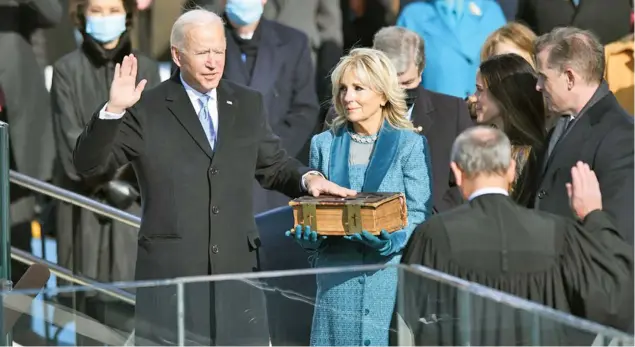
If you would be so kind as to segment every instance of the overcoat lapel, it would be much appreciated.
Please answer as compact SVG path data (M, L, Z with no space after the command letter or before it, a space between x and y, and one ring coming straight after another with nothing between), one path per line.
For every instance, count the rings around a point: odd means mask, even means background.
M238 107L237 102L233 97L233 90L222 79L217 89L217 93L218 123L219 121L216 141L215 152L222 155L224 148L231 142L235 117L234 109ZM215 156L212 161L213 163L219 159Z
M399 145L399 139L401 132L393 127L386 121L385 121L380 131L374 148L372 152L369 165L366 171L362 192L377 192L381 184L396 156Z
M329 180L343 187L350 188L348 159L350 148L350 135L345 125L336 130L335 136L332 142L331 147L329 167Z
M399 143L400 131L392 127L388 122L384 122L372 153L368 167L366 171L362 192L377 192L392 163L395 160ZM351 138L346 126L337 129L331 147L329 167L329 180L341 186L350 188L349 171L349 162L350 144Z
M205 154L211 158L213 157L213 153L207 138L193 106L180 80L179 70L177 70L170 79L172 83L171 87L168 91L166 96L167 106L170 111L193 139Z

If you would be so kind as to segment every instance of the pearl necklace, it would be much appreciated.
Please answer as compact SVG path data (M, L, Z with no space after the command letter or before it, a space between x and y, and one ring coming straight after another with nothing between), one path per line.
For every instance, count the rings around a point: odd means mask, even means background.
M350 135L352 140L359 143L366 144L374 143L377 140L378 134L375 134L367 136L360 135L356 133L350 132L349 133Z

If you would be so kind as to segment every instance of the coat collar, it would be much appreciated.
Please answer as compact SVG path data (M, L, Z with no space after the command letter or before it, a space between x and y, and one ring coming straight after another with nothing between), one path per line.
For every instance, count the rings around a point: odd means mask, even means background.
M242 64L240 49L232 37L230 31L232 27L226 26L227 48L227 57L224 77L248 86L261 92L266 94L276 80L283 60L278 56L279 52L279 47L285 43L274 28L275 23L262 18L258 28L260 31L260 39L255 63L251 78L243 62Z
M214 159L214 154L210 146L199 119L195 112L193 105L180 79L180 71L178 68L171 77L169 81L170 83L166 95L167 106L170 111L202 150L210 159ZM215 150L217 151L224 147L231 137L231 130L234 120L233 108L235 107L235 101L233 97L233 90L227 82L221 80L217 89L218 125L217 140Z
M381 184L396 156L401 132L397 129L393 128L386 120L381 128L366 171L362 192L377 192ZM349 171L349 163L350 143L351 139L349 131L349 125L337 129L331 147L329 170L329 179L335 183L341 186L350 188Z

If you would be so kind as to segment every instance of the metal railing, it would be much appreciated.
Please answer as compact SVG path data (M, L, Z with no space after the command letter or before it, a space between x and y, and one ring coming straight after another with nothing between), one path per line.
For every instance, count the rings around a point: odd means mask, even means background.
M3 280L10 280L10 259L9 255L10 237L10 226L9 215L10 203L9 180L8 176L9 172L9 128L8 123L0 122L0 244L0 278Z
M80 207L91 211L95 213L129 225L138 228L142 220L138 217L78 194L14 171L9 169L9 124L0 121L0 255L1 259L0 274L0 280L10 280L10 259L14 260L27 265L31 265L37 263L45 265L58 277L71 283L93 288L98 291L130 304L135 304L135 296L128 292L88 278L75 274L70 270L21 250L10 246L10 199L9 182L13 183L30 190Z
M31 265L36 263L46 265L53 274L57 276L57 277L81 286L88 287L97 291L113 297L126 303L134 305L135 303L135 296L132 294L116 287L112 287L107 284L95 281L80 275L75 274L71 271L56 264L33 255L25 251L12 247L11 250L11 258L19 262L27 265Z
M139 217L104 204L81 195L17 172L10 169L9 176L10 182L25 188L64 202L72 204L91 211L95 213L132 226L139 229L141 221ZM11 246L11 258L22 263L29 265L39 263L48 266L52 273L61 278L69 282L80 285L93 288L98 291L116 298L130 304L135 304L135 296L132 294L117 288L108 288L108 285L76 274L69 270L58 265Z
M41 181L31 177L12 170L10 170L9 175L10 182L25 188L80 207L91 211L95 213L132 226L138 228L140 227L141 220L139 217L91 199L79 194L66 190L49 183Z

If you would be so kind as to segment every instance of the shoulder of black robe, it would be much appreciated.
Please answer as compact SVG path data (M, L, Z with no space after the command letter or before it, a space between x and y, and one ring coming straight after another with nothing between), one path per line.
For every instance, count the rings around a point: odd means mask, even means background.
M526 209L514 204L503 203L494 208L482 209L476 204L470 203L448 213L435 216L417 229L404 252L402 263L419 264L529 300L624 330L632 329L632 252L610 225L610 221L603 212L588 216L585 222L590 230L573 221L549 214ZM397 313L412 333L415 345L464 344L461 324L465 318L459 299L462 294L458 289L410 274L400 277ZM531 344L530 315L469 294L471 311L470 344ZM558 324L542 319L543 331L540 344L587 343L590 337ZM507 271L495 264L506 262L512 265ZM398 334L392 334L391 344L396 341ZM495 226L504 225L505 232Z
M563 253L563 275L565 282L571 290L570 295L580 302L570 306L573 314L626 332L633 333L633 280L633 248L620 235L610 217L606 212L598 210L588 214L582 223L570 222L565 236L565 249Z

